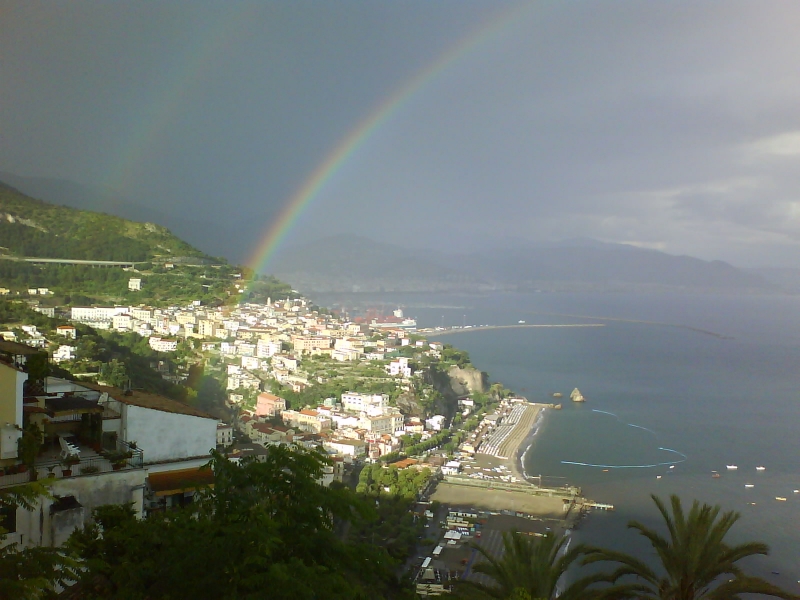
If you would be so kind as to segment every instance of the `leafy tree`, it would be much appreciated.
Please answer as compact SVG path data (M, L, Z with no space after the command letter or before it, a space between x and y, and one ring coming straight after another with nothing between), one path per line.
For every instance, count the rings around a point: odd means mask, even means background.
M68 545L85 563L79 581L85 598L167 598L178 600L186 598L255 599L265 598L288 599L412 598L409 589L395 579L393 562L382 548L364 543L345 543L334 533L335 520L359 521L370 514L370 509L345 487L325 488L317 483L327 459L315 452L274 446L264 462L248 461L235 464L215 452L209 466L214 472L214 486L203 490L194 505L137 520L130 510L111 507L95 510L95 522L74 533Z
M579 546L563 551L568 538L548 533L542 537L533 537L517 532L503 532L503 558L496 558L481 546L474 546L484 560L475 565L472 571L486 575L495 581L493 586L473 581L459 581L458 588L461 597L472 598L516 598L547 599L559 597L568 600L592 597L587 588L603 575L595 575L576 580L563 590L559 589L559 581L569 568L582 555L583 547Z
M746 557L767 554L769 549L765 544L753 542L732 546L725 542L725 536L741 515L731 510L720 515L721 507L694 502L688 514L684 512L679 496L670 496L670 509L657 496L651 495L662 517L668 533L667 538L637 521L630 521L628 526L647 538L659 558L660 573L640 559L621 552L598 548L591 549L583 564L611 561L620 565L607 579L616 584L603 589L603 597L669 600L719 600L740 598L740 594L752 593L783 598L798 598L762 579L745 575L737 563Z
M116 359L112 359L111 361L101 366L99 373L101 379L112 386L123 389L127 386L129 380L125 365Z

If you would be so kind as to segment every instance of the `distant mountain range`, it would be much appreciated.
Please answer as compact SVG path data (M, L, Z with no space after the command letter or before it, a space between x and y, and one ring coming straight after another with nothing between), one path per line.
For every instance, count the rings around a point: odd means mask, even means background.
M500 290L540 291L704 290L751 291L777 291L781 288L757 272L738 269L723 261L706 261L686 256L674 256L658 251L588 239L567 240L559 243L519 245L511 249L489 249L478 253L445 255L423 250L387 244L356 236L334 236L326 239L287 249L273 259L270 268L277 277L291 281L298 289L311 292L434 292L438 291L461 292Z
M800 272L787 269L740 269L721 261L706 261L686 256L676 256L653 250L583 238L571 239L555 243L535 244L518 241L503 247L488 246L477 253L445 254L415 247L388 244L353 235L338 235L285 249L266 266L275 275L291 283L294 288L308 292L476 292L498 290L584 291L589 290L714 290L800 293ZM241 237L222 230L220 225L156 210L123 197L111 191L57 179L21 177L0 172L0 190L20 190L27 196L84 210L99 211L134 221L156 223L169 235L173 234L216 256L231 256L237 254L227 245ZM203 254L187 244L180 242L190 253ZM53 207L69 215L69 208ZM1 240L0 246L9 246Z

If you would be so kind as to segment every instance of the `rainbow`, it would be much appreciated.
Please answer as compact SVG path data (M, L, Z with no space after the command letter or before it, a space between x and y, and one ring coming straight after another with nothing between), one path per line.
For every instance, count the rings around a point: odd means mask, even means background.
M518 20L520 13L530 8L529 2L506 9L462 38L453 46L444 52L431 64L421 70L375 108L348 133L313 171L286 204L279 216L272 222L251 257L246 263L252 269L254 277L267 266L268 262L304 211L327 183L341 168L350 156L354 154L373 133L404 105L406 101L460 58Z

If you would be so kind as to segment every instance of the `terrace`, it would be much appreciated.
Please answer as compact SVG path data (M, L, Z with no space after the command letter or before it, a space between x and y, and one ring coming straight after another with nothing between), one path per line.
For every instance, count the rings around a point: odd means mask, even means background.
M75 440L74 446L78 451L76 456L77 462L71 465L63 463L62 456L62 450L60 445L47 444L43 446L41 451L34 463L38 480L49 477L61 478L85 476L122 470L141 469L143 464L143 452L137 448L132 448L126 442L118 440L113 449L97 451L90 446ZM31 480L31 473L27 470L0 475L0 489L25 483Z
M33 464L37 479L49 477L63 478L90 475L125 469L143 468L143 452L117 436L119 428L112 420L120 420L120 408L117 403L92 392L80 395L67 393L24 398L23 406L24 424L35 423L42 433L42 440ZM21 460L18 464L0 471L0 488L27 482L32 477L28 467Z

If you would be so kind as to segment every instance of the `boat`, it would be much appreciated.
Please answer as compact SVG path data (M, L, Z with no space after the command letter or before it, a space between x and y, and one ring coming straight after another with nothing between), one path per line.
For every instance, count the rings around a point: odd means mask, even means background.
M754 484L745 484L745 488L753 488L754 486Z
M737 470L738 468L738 466L736 465L726 465L727 469L730 470Z
M518 324L524 324L527 322L524 320L520 320L519 319Z
M675 465L672 465L668 468L673 469L675 468Z
M788 500L784 497L776 497L775 499L778 501L782 501L784 502Z
M581 393L578 388L575 388L571 394L570 397L573 402L585 402L585 398L584 397Z
M661 475L656 475L658 476L655 478L660 479L663 477Z
M758 471L764 471L766 468L763 466L757 466L756 469Z

